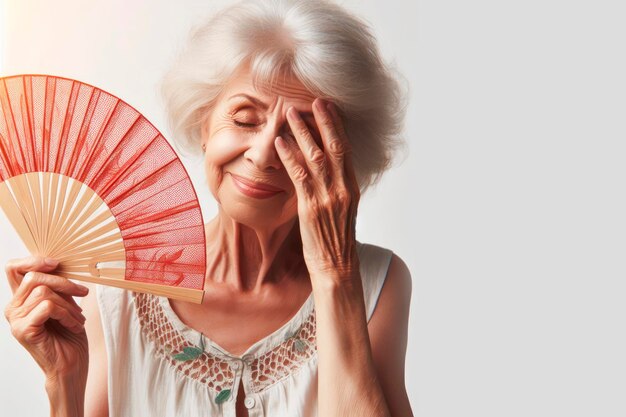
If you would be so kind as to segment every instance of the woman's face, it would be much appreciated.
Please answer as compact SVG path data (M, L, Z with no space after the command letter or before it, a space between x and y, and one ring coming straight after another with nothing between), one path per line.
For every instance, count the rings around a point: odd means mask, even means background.
M297 216L297 201L294 187L277 153L274 142L278 135L290 141L291 131L285 114L291 105L300 113L321 147L321 141L312 112L312 103L315 98L301 83L294 79L273 86L258 86L255 90L250 72L242 72L227 84L204 125L202 139L205 146L205 167L209 188L224 212L234 220L254 228L276 228Z

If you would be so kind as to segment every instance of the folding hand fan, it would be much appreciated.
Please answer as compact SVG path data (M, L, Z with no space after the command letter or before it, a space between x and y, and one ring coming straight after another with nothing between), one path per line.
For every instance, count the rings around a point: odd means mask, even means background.
M66 278L98 283L200 303L202 299L205 271L205 232L200 208L195 191L184 167L172 148L155 127L127 103L97 88L74 80L44 75L19 75L0 79L0 205L31 254L56 258L61 262L53 273Z

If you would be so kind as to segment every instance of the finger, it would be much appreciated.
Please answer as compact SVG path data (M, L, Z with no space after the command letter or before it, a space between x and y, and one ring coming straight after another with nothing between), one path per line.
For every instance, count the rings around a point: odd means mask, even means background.
M48 287L42 285L33 289L28 296L19 310L18 314L22 316L26 316L38 305L45 300L49 300L53 302L58 306L65 309L70 312L75 319L81 323L85 323L85 318L80 308L70 296L71 301L64 298L59 294L55 292Z
M26 329L25 333L28 332L28 328L32 328L37 329L42 327L48 320L53 319L57 321L65 327L75 333L80 333L84 325L74 318L69 311L59 306L50 300L44 300L35 307L24 319Z
M50 258L46 258L38 256L32 256L24 258L9 260L5 267L5 270L9 284L13 293L17 290L25 274L30 271L52 272L58 265L58 261Z
M360 189L355 170L353 166L353 159L352 146L346 133L342 118L339 114L337 107L334 103L328 103L327 109L328 109L332 119L334 127L341 144L335 154L343 152L343 157L338 159L343 159L343 168L349 184L351 185L353 190L360 195Z
M331 114L325 102L318 98L313 102L313 112L316 122L320 129L320 133L329 163L333 177L339 185L346 185L346 175L344 171L344 158L347 150L343 138L338 135L337 122Z
M86 287L75 283L65 278L60 277L39 272L31 272L26 273L12 300L12 304L15 306L19 306L23 304L25 300L34 288L41 285L46 286L56 292L71 296L86 296L90 290Z
M292 106L287 110L287 118L298 145L302 152L305 162L309 169L314 179L321 184L328 186L330 185L330 177L326 169L327 159L324 153L316 143L312 134L307 125L301 117L296 109Z
M306 168L298 161L296 156L297 152L294 148L295 144L290 146L286 140L279 136L275 140L275 146L280 159L292 182L296 191L297 197L300 200L311 198L312 192L309 176Z

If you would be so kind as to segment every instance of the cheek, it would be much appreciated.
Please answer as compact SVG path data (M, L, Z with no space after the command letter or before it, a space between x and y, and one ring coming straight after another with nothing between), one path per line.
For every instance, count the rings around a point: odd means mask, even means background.
M214 165L223 165L234 159L244 152L245 139L231 130L224 129L215 133L207 140L205 157L205 161L209 161Z
M224 130L215 134L206 142L206 150L204 156L204 164L205 172L208 184L213 194L216 195L216 192L223 180L224 166L230 163L237 158L242 155L245 150L242 138L229 131Z

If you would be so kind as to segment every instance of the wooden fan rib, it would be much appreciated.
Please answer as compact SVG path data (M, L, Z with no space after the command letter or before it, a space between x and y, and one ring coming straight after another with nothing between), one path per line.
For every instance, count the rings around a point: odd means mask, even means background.
M29 251L33 254L39 253L39 249L33 235L27 220L14 199L13 195L10 191L7 182L0 182L0 206L16 230Z
M43 254L45 254L45 244L43 222L43 211L42 202L43 198L40 179L38 172L24 174L28 185L30 195L34 205L34 211L35 215L33 219L37 228L38 244L41 249Z
M111 239L122 240L117 223L113 218L111 221L91 231L72 241L70 244L66 245L66 250L70 251L88 244L88 245L96 247L99 241L107 241ZM101 236L117 230L117 233L103 237ZM106 215L109 213L103 213Z
M95 276L93 272L95 269L98 273L97 276L101 276L123 280L125 277L125 269L121 268L96 268L94 263L89 264L71 266L63 265L57 268L55 272L66 273L88 273Z
M23 174L12 178L6 182L10 183L10 187L14 194L15 201L23 215L24 218L28 224L38 249L37 253L42 254L42 249L39 244L41 240L38 234L37 224L34 212L35 211L34 204L31 197L28 184L27 185L25 177Z
M59 175L55 175L44 173L51 181L48 198L49 204L46 221L47 225L47 237L46 239L48 243L47 249L48 253L52 253L53 247L57 234L55 230L56 223L55 218L59 202L58 199Z
M88 243L95 244L96 240L92 240L93 237L108 233L118 229L115 219L112 219L108 213L104 212L90 222L83 225L77 232L65 239L64 245L59 246L65 250L70 250L78 246L82 246ZM84 234L98 224L102 224L101 220L105 220L110 219L109 223L105 223L99 228L95 229L90 233ZM122 236L118 232L119 240L122 240ZM102 216L102 219L98 218Z
M56 218L56 214L61 211L60 204L61 202L59 196L59 181L62 176L58 174L48 173L42 173L43 176L49 179L51 183L50 185L48 198L49 200L49 205L47 213L47 240L48 244L47 249L48 253L52 253L56 250L55 246L59 233L57 229L58 220Z
M112 244L98 249L94 249L87 251L74 254L63 255L53 258L58 260L60 263L71 262L85 262L85 260L94 260L99 261L102 259L108 259L108 261L125 261L125 255L119 258L113 256L118 253L121 244ZM106 257L111 257L115 259L110 259Z
M89 275L83 275L72 273L59 273L60 276L85 282L107 285L132 291L157 295L169 298L201 304L204 294L204 290L199 290L181 287L175 287L157 284L115 279L116 278L96 277Z
M79 208L78 213L83 212L78 216L72 216L74 219L70 225L60 230L54 246L53 251L56 252L84 232L82 229L87 228L85 225L85 221L105 203L97 197L87 186L86 189L76 207Z
M50 241L52 246L54 247L58 238L57 234L59 230L64 230L58 226L61 219L61 213L63 209L64 201L69 177L57 174L54 174L54 178L58 180L57 181L53 191L54 197L53 201L54 203L54 207L51 224L51 230L52 236Z
M52 256L56 259L66 259L71 256L81 255L85 253L100 253L100 251L109 250L116 250L124 247L121 235L117 234L85 242L83 244L67 250L59 254Z
M97 256L97 262L105 262L124 261L125 263L126 257L126 253L123 250L119 251L108 251L104 254ZM73 266L78 265L85 265L92 261L94 257L92 253L91 255L82 257L73 257L69 260L62 261L63 265Z
M68 226L67 222L72 220L70 214L73 209L76 201L76 198L83 184L75 180L69 181L70 177L65 177L69 180L61 183L63 188L61 189L60 198L62 198L62 210L58 218L58 222L56 223L57 233L62 233ZM58 247L58 237L55 237L54 247ZM67 188L69 182L69 194L67 194Z
M42 236L44 253L48 253L49 247L48 248L49 231L50 229L49 224L50 196L51 178L47 175L43 175L43 212L42 217L43 231Z

